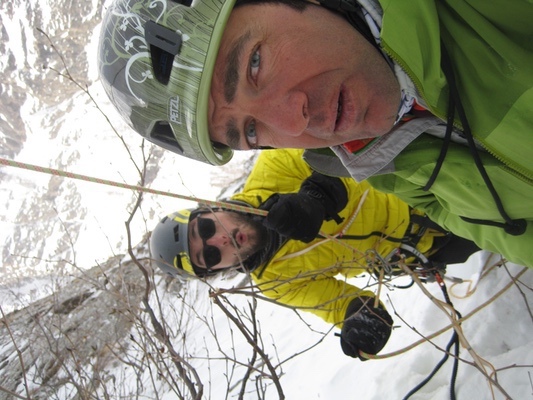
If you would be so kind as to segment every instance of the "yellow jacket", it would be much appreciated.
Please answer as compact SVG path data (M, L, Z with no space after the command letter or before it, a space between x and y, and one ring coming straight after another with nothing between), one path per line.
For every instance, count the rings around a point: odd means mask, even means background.
M321 232L333 236L343 233L338 241L319 238L309 243L293 240L287 241L274 256L268 265L259 267L251 273L251 277L264 295L280 303L313 313L332 324L342 323L348 305L353 298L361 295L374 296L372 291L360 289L344 281L339 275L349 278L365 272L365 267L375 259L375 251L384 258L397 248L408 227L410 214L409 207L395 196L378 192L365 182L358 183L351 178L342 178L348 192L348 205L338 214L345 219L339 226L334 220L322 223ZM312 172L302 158L302 150L279 149L262 151L241 193L235 194L231 199L242 201L257 207L274 193L298 192L301 184ZM432 238L427 234L416 247L425 254L432 246Z

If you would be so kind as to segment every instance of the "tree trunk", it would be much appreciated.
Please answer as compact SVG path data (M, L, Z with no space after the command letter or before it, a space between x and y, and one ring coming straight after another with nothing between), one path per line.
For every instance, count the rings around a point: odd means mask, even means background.
M128 336L139 309L145 290L145 280L139 267L130 261L121 262L124 256L114 256L105 263L86 271L53 294L37 301L22 309L3 316L0 326L0 399L27 398L37 399L58 398L93 398L96 390L106 378L101 374L124 350L128 344Z

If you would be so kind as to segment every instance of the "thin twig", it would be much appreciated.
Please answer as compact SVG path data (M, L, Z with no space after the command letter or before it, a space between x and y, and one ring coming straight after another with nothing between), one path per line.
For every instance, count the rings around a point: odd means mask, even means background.
M2 321L8 332L11 340L14 346L21 365L23 379L24 381L24 387L27 395L26 399L31 399L27 378L25 364L23 358L22 353L19 348L10 328L8 321L1 305L0 306L0 312L2 315ZM19 397L22 398L24 397Z

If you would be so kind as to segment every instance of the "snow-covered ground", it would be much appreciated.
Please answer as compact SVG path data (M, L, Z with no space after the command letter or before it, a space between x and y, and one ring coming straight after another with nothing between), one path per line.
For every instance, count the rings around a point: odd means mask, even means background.
M433 335L450 324L450 320L417 285L407 289L382 289L381 297L393 315L395 326L391 339L380 355L382 359L362 361L345 356L340 349L339 340L329 326L313 315L300 313L263 301L258 301L257 314L262 345L274 366L281 364L280 382L286 399L363 399L367 400L402 399L430 373L443 356L443 350L452 336L449 329L437 336ZM457 398L474 400L505 399L527 400L533 398L533 317L530 309L533 299L533 273L518 265L484 269L498 262L498 257L485 252L476 253L463 265L450 265L447 276L463 279L462 283L446 282L451 301L465 319L461 326L461 337L464 341L460 349L456 391ZM248 364L253 350L237 328L209 298L208 287L197 281L191 281L183 303L176 307L174 294L162 295L163 313L169 326L181 326L187 333L185 341L180 334L172 338L175 345L183 349L205 385L205 399L235 398L237 389L228 394L228 382L236 383L244 374L238 363ZM411 399L449 400L450 382L453 360L451 356L438 373ZM247 311L250 298L240 295L228 295L229 302ZM422 286L438 300L445 300L437 283L427 283ZM271 382L264 399L280 399L277 388ZM212 289L232 287L236 283L231 280L215 280ZM244 399L258 399L254 384L250 382ZM184 322L182 311L194 307L194 314ZM367 276L352 280L362 286L367 283ZM108 371L117 376L124 376L124 368ZM175 393L167 392L165 399L176 399ZM431 338L431 342L422 340L422 337ZM227 357L238 361L229 363ZM497 383L490 384L488 377ZM151 398L149 389L145 394Z
M126 250L125 222L133 203L133 194L123 189L61 179L33 172L2 167L0 171L0 239L3 261L0 271L0 302L5 313L43 296L67 282L78 269L84 269ZM47 60L38 59L46 42L29 22L39 10L40 26L53 38L69 38L60 29L68 19L46 9L48 3L13 1L1 5L0 10L4 27L9 30L0 65L5 73L12 62L20 65L11 86L7 86L10 71L2 83L2 100L6 92L14 102L19 89L29 95L19 108L0 110L0 116L26 135L15 158L21 161L136 185L138 178L134 164L141 161L140 138L124 126L110 107L96 79L96 42L92 31L85 47L89 60L88 87L100 107L104 109L133 153L133 160L108 123L85 94L79 91L65 99L60 97L54 101L43 83L45 98L38 98L36 85L23 79L33 79L41 73L40 65L55 59L50 51ZM286 399L401 399L425 377L437 363L451 334L449 330L433 340L395 356L390 355L449 325L449 318L415 285L409 289L383 290L381 297L393 315L397 327L382 354L386 358L364 362L348 358L341 352L338 339L326 324L311 315L301 314L261 301L257 312L265 347L274 364L283 361L281 381ZM494 385L490 386L484 374L496 380L513 400L533 399L533 318L530 306L533 302L533 273L528 269L506 292L462 323L462 330L473 353L462 347L457 384L458 399L482 400L506 398ZM204 398L217 400L235 397L227 394L229 369L226 361L216 361L222 350L246 363L251 348L209 298L206 285L192 281L189 293L193 293L197 315L207 317L217 332L217 344L201 317L188 321L191 333L183 345L192 356L195 366L211 384ZM238 154L230 167L219 170L166 153L159 158L159 172L149 187L213 200L248 155ZM465 264L449 267L449 274L469 280L459 284L447 282L454 305L465 316L488 301L511 281L523 267L511 265L492 270L480 279L480 273L489 255L480 251ZM134 244L166 213L195 203L162 196L147 195L142 210L132 223ZM413 399L448 399L451 358L436 375ZM73 90L71 82L56 77L48 83L58 94ZM167 321L174 322L175 298L168 292L162 303L168 307ZM442 300L442 293L436 283L423 285L437 298ZM231 301L244 307L249 298L231 294ZM472 354L484 360L482 372L472 364ZM275 388L270 385L265 399L279 398ZM233 281L215 281L216 287L230 287ZM124 376L131 372L109 370L110 375ZM84 22L97 11L84 11ZM68 67L76 69L76 61L67 58ZM258 398L251 387L247 399ZM20 48L21 36L26 37L26 47ZM161 398L176 399L172 392ZM2 156L14 153L3 148ZM148 390L144 398L155 398ZM54 68L61 69L56 57Z

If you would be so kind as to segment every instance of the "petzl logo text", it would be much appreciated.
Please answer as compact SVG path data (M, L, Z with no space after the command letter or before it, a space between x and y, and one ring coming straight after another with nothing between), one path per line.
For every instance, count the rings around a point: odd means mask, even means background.
M179 97L176 96L175 98L171 98L169 101L169 115L170 121L181 125L180 101Z

